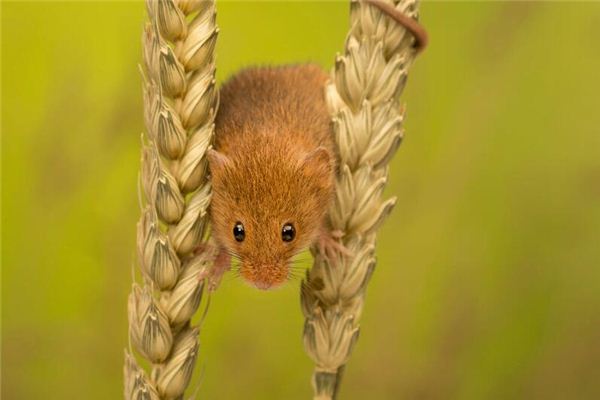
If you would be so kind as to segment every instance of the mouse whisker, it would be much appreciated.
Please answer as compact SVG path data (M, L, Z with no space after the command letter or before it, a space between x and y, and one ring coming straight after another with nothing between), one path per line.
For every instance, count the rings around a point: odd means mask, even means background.
M289 271L288 276L288 278L295 280L299 279L297 278L302 278L304 275L299 271Z
M227 255L228 255L234 259L239 259L237 260L241 259L241 256L240 255L236 253L231 251L226 251Z
M221 247L220 250L221 251L231 256L236 258L240 258L240 255L236 252L233 250L223 247Z
M288 263L288 268L291 269L299 270L303 270L309 267L309 265L305 264L294 264L290 263L289 265Z
M306 263L291 263L288 265L292 268L302 268L302 269L310 267L310 264Z
M288 267L289 269L302 271L308 269L309 269L310 265L304 264L289 264Z
M241 276L241 272L239 268L232 268L230 272L231 272L230 276L237 278Z
M312 258L292 258L290 262L294 263L307 262L311 262L312 260Z
M312 259L311 257L307 258L308 257L293 257L295 258L291 258L291 260L296 261L311 261Z
M303 292L307 290L312 291L318 291L322 289L322 287L320 288L315 287L312 281L306 280L302 280L303 283L301 287L301 291Z
M302 269L300 268L296 268L298 269L290 269L288 270L292 273L304 274L304 273L306 270L302 268Z

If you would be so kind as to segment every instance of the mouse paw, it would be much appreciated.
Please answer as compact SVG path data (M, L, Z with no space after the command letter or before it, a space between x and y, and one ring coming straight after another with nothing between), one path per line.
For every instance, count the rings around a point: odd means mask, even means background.
M339 230L335 230L331 231L323 228L317 242L317 248L320 254L326 258L330 260L334 259L339 255L347 257L354 255L341 241L341 239L344 235L343 231Z
M212 258L218 257L217 256L220 251L220 250L215 244L208 242L201 242L196 246L192 252L192 256L197 256L204 253L208 253L205 255Z
M210 275L208 279L208 286L210 291L213 292L217 289L221 281L224 274L230 269L231 265L231 256L225 249L220 249L213 262L213 267L211 271Z

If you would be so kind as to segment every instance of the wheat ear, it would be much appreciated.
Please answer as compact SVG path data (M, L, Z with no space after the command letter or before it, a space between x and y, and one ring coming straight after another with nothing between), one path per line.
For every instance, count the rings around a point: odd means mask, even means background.
M189 384L198 353L198 327L191 326L191 318L200 305L208 273L212 264L212 255L205 251L195 251L203 240L208 223L207 209L211 198L211 187L207 175L206 151L210 148L214 134L214 119L218 103L218 94L215 88L214 50L218 31L214 1L174 0L147 0L146 5L149 20L143 32L144 84L144 117L147 133L143 136L140 183L142 212L137 231L137 255L143 281L141 285L134 283L128 304L130 347L125 356L125 399L180 399ZM150 364L151 371L148 375L133 355L132 347Z
M388 179L388 164L400 144L403 133L403 112L398 101L405 85L409 68L416 54L413 44L414 38L403 27L372 5L352 0L350 16L351 27L345 43L345 54L337 56L330 83L327 88L327 101L334 123L335 139L339 156L339 171L336 181L336 196L329 213L329 223L332 230L344 233L341 240L352 256L326 257L313 248L315 260L301 287L301 304L305 316L304 341L306 351L316 364L312 381L315 399L323 400L336 398L344 366L348 360L359 333L359 321L364 301L365 290L376 263L375 246L377 229L392 210L396 202L395 198L384 200L381 195ZM418 0L388 0L397 10L414 19L418 19Z

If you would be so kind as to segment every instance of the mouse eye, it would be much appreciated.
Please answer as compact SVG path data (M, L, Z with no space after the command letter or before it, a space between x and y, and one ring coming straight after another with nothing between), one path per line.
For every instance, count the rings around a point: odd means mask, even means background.
M238 221L234 226L233 230L233 234L236 241L241 242L245 239L245 231L244 227L242 223Z
M282 240L286 242L290 242L291 241L295 238L295 230L294 226L290 223L285 223L282 229Z

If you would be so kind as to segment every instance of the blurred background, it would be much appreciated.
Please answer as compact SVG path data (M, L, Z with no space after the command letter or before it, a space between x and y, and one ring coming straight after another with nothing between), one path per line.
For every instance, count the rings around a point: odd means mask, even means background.
M398 206L381 231L377 267L369 288L360 339L344 376L340 399L600 399L600 110L600 2L424 2L421 17L431 36L431 45L414 65L404 97L407 104L406 139L392 164L388 194L399 196ZM126 299L131 286L136 221L139 215L136 190L142 122L141 83L137 68L144 11L142 1L43 2L2 2L2 397L6 399L116 399L122 396L123 349L127 346ZM301 338L303 319L299 307L298 280L273 292L260 292L229 276L214 297L201 334L201 353L197 373L200 399L310 399L311 362L304 353ZM221 81L243 65L311 61L330 68L347 32L348 2L220 2L219 7L218 77Z

